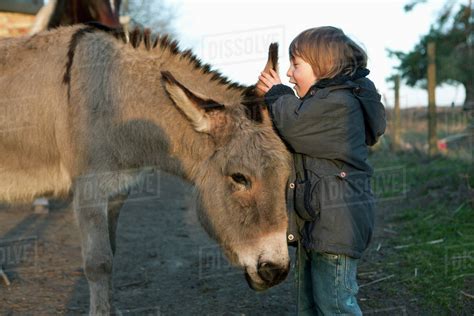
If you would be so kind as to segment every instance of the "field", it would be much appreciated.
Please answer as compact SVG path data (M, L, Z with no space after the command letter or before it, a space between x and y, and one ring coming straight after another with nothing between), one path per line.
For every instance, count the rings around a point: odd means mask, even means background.
M471 143L467 142L434 157L426 156L426 115L424 109L411 109L403 112L403 131L404 150L396 153L390 151L390 126L382 141L371 153L370 161L376 170L372 184L378 199L375 237L360 263L358 274L359 290L358 298L365 315L472 315L474 311L474 178ZM124 205L119 223L118 248L114 263L114 306L124 315L294 315L295 305L293 272L283 284L262 293L255 293L248 288L241 272L229 266L216 245L206 235L198 223L194 210L190 186L179 179L159 172L159 195L138 194ZM0 277L0 315L50 315L54 314L83 315L88 309L88 289L81 265L81 254L77 228L69 201L53 201L49 215L33 214L30 205L0 206L0 259L7 278L11 283L8 287ZM471 118L459 108L440 110L438 126L440 138L465 131Z
M367 271L359 272L359 277L370 276L372 282L379 280L375 285L381 293L381 297L396 298L400 309L410 314L419 311L438 314L471 315L474 311L474 209L473 129L468 127L472 121L472 112L468 113L459 108L439 108L437 117L438 139L467 132L471 135L462 141L441 149L440 154L434 157L427 157L427 117L426 108L402 110L402 142L404 149L397 153L390 152L390 139L391 123L383 141L371 155L370 160L377 170L374 180L378 181L374 188L379 197L378 218L378 236L369 250L365 261ZM380 301L374 304L386 305Z

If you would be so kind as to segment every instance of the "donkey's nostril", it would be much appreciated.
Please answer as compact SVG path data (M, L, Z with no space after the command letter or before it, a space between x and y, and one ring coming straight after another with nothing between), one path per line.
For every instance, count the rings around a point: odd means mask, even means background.
M268 283L269 287L275 285L279 283L285 279L288 273L289 269L289 267L284 267L278 266L270 262L265 262L259 264L257 272L261 279Z

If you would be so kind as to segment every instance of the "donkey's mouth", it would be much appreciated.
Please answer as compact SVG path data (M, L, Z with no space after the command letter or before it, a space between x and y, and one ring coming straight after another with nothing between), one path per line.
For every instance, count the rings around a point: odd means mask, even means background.
M245 272L245 277L248 284L251 289L256 291L258 292L267 290L269 287L262 283L258 283L253 280L250 276L249 273Z
M289 270L290 263L289 265L283 267L270 263L263 262L265 263L259 263L258 266L257 273L249 272L246 268L245 277L248 283L249 287L256 291L263 291L280 283L287 277Z

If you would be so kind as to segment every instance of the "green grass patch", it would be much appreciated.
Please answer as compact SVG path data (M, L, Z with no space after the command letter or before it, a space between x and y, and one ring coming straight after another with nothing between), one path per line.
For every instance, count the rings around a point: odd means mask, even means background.
M467 198L463 199L463 193L469 186L474 188L474 179L472 162L451 159L444 157L432 159L413 154L401 154L396 156L388 153L377 152L371 155L370 160L376 171L397 167L404 172L404 186L407 195L403 197L406 201L389 221L396 228L398 235L390 240L390 245L393 251L386 260L398 264L386 265L388 273L396 274L398 279L431 310L462 312L463 304L461 291L466 291L468 281L473 283L474 275L474 210ZM393 187L397 187L398 183L394 182ZM382 194L379 198L387 197ZM472 287L468 292L472 294Z

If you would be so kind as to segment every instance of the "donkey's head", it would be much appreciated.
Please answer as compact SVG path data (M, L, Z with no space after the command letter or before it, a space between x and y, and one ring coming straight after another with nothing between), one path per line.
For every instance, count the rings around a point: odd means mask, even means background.
M289 270L289 259L286 239L287 219L285 197L285 191L289 170L290 157L284 145L273 129L268 113L261 105L261 96L257 95L253 86L243 90L239 101L229 104L222 104L214 101L211 96L205 96L190 89L176 80L171 73L163 72L165 88L177 107L192 125L195 131L211 141L212 150L207 160L199 163L199 168L196 172L195 183L198 194L198 211L201 222L210 235L218 241L231 263L244 269L248 283L254 290L264 290L283 281ZM273 55L273 67L276 68L276 57ZM271 52L276 53L274 45Z

